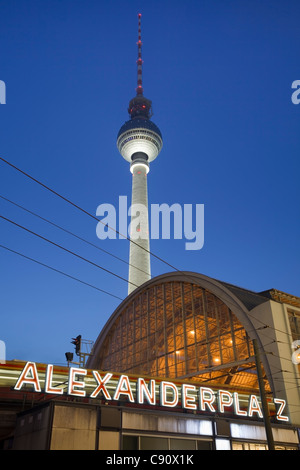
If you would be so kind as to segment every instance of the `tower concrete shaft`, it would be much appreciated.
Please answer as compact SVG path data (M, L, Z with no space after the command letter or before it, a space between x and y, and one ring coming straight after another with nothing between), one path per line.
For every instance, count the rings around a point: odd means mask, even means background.
M138 286L151 279L150 250L149 227L148 202L147 175L149 170L147 164L138 162L131 165L132 179L132 196L131 207L130 238L129 271L128 295Z

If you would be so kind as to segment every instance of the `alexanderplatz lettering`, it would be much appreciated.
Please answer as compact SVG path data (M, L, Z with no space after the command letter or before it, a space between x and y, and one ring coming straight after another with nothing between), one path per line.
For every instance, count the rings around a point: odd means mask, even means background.
M153 379L148 379L148 384L144 378L130 378L126 375L115 378L111 372L101 375L99 371L91 370L94 379L94 383L91 393L87 393L84 378L88 375L88 370L79 368L70 368L67 384L67 394L71 396L94 399L101 398L108 401L113 400L119 401L125 398L131 403L153 405L159 405L165 408L175 408L181 403L181 407L187 410L198 410L210 413L224 413L229 411L235 415L243 417L251 417L256 416L263 419L263 415L259 399L256 395L249 395L247 406L242 407L240 402L245 401L245 395L241 396L239 393L222 390L215 391L210 388L191 384L183 384L177 385L169 381L161 380L157 382ZM64 394L63 384L54 384L54 365L47 365L44 381L44 387L42 391L41 380L35 362L28 362L23 369L13 390L21 390L24 384L31 384L36 392L58 395ZM274 398L273 403L278 406L276 417L278 421L288 422L289 418L283 415L286 404L285 400Z

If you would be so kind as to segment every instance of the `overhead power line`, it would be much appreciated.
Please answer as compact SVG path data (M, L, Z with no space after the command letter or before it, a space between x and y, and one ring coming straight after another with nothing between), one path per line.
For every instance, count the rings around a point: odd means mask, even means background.
M0 214L0 218L18 227L47 242L80 259L106 272L128 283L128 280L97 264L92 261L87 259L68 249L52 241L21 225L1 215ZM139 287L137 286L135 285L135 287Z
M40 181L19 168L8 161L2 157L0 157L0 160L33 181L63 200L98 222L99 222L106 226L110 229L115 232L123 238L136 245L141 249L145 250L152 256L156 258L163 263L167 265L171 268L179 272L182 272L175 267L152 252L141 246L126 235L124 235L117 230L105 224L95 216L72 201L51 188Z
M5 197L0 195L0 198L19 208L28 213L45 222L66 233L91 246L104 253L130 266L132 266L136 269L145 273L145 272L129 263L129 262L98 246L83 238L53 222L28 209L13 201Z
M11 249L3 245L0 245L1 248L6 250L17 255L49 269L55 272L65 276L80 283L90 287L110 296L117 298L115 299L123 300L122 298L115 295L109 292L104 290L84 281L55 268L30 257L25 255L24 254Z

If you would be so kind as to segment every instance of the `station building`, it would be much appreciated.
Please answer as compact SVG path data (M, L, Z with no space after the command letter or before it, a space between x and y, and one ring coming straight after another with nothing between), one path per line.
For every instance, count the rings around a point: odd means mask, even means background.
M152 279L133 291L119 306L111 316L96 340L91 355L83 368L71 364L67 367L11 361L0 365L0 441L3 448L30 449L168 450L268 450L299 450L300 409L298 344L300 328L300 298L274 289L262 292L254 292L192 272L172 272ZM264 407L264 397L267 404L267 413Z

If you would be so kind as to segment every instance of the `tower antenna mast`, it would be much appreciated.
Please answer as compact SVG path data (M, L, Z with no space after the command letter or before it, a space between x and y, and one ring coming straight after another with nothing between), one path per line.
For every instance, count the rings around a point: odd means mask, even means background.
M137 41L138 49L137 70L137 87L136 91L137 95L143 95L142 76L142 66L143 62L142 57L142 50L141 29L141 13L139 13L138 16L138 43Z

